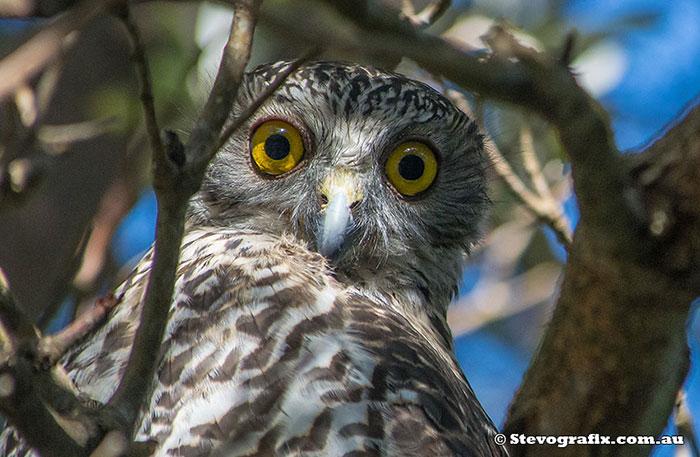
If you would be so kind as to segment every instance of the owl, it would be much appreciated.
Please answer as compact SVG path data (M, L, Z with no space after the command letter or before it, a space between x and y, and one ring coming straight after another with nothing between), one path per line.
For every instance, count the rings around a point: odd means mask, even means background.
M457 364L445 312L457 289L464 255L477 240L487 206L483 139L474 122L431 87L396 74L349 63L317 62L303 65L237 130L211 163L201 189L190 202L166 333L159 349L159 361L134 439L156 441L155 456L421 456L505 456L505 450L493 442L496 431ZM138 322L152 258L149 252L115 293L122 300L106 321L63 359L66 370L81 393L105 403L115 391L126 364ZM245 76L230 118L251 104L289 63L262 65ZM28 450L10 428L2 436L6 454L21 455Z

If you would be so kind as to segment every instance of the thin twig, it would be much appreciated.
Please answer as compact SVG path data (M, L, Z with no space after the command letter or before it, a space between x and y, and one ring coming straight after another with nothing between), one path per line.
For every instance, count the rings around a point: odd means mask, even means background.
M28 84L21 84L16 89L14 95L14 102L16 106L22 126L26 129L28 129L34 126L38 117L37 102L34 91L32 89Z
M556 201L548 187L546 191L550 198L539 195L532 191L528 187L515 172L498 147L487 134L484 140L484 147L495 172L504 182L513 195L530 211L540 220L552 229L563 246L568 249L572 238L571 230L563 214L561 207ZM463 94L458 91L450 90L445 93L459 109L466 112L473 111L477 123L484 131L483 114L483 103L477 102L475 109L471 110ZM529 142L530 148L532 141L526 138L525 143ZM530 157L529 161L536 160ZM529 151L531 155L535 151ZM544 175L540 178L544 181ZM534 166L531 162L529 166Z
M132 57L134 61L140 83L140 98L144 114L146 128L153 156L163 156L165 152L158 125L155 108L150 72L145 54L145 48L141 38L140 32L132 17L128 6L126 4L121 11L120 18L125 26L132 43Z
M536 155L531 126L526 122L522 122L520 132L520 144L524 167L530 178L537 193L543 198L553 198L551 191L547 183Z
M70 124L54 125L43 125L37 129L37 139L46 146L46 152L51 155L56 155L65 151L67 146L76 142L91 140L108 132L115 127L115 118L106 118L84 121Z
M260 6L262 0L244 0L237 3L235 9L235 17L232 25L229 39L225 47L219 72L215 80L213 88L202 113L187 143L187 149L192 151L193 159L201 162L208 163L212 156L218 151L220 131L228 118L231 106L237 94L237 90L240 85L245 68L250 56L250 45ZM206 166L199 165L203 172ZM211 126L219 126L215 131ZM251 37L246 41L245 36Z
M565 215L561 204L555 198L545 178L535 152L531 127L526 121L521 126L520 141L524 167L529 176L538 195L542 212L537 214L555 233L559 241L568 249L572 240L572 231Z
M578 33L576 29L571 29L567 34L561 47L559 54L559 61L562 66L568 67L571 63L574 56L573 53L577 38L578 38Z
M223 147L231 136L247 119L251 117L264 102L285 82L287 78L306 62L319 53L318 49L312 49L299 58L291 62L287 68L277 74L275 78L257 97L253 102L240 113L237 116L226 128L217 143L217 151Z
M512 168L496 144L490 138L486 137L484 141L484 145L489 159L500 178L506 183L512 194L518 198L524 205L539 217L541 217L546 213L547 209L542 206L541 201L537 195L532 192L518 176Z
M552 293L561 274L561 266L553 262L540 264L527 271L507 279L490 278L477 284L478 292L465 296L448 309L448 322L455 338L466 334L475 332L497 322L504 322L515 315L527 310L542 306L551 307L553 304ZM502 296L505 290L510 296L510 301L495 309L483 306L483 297ZM522 296L523 289L527 291L526 297Z
M499 176L507 185L513 194L532 211L537 215L538 208L540 207L538 198L536 194L530 190L514 171L498 147L488 134L484 136L484 144L486 152L496 172ZM485 132L483 101L477 101L476 105L473 111L477 125ZM457 106L469 106L463 94L457 91L451 91L447 94Z
M174 286L174 279L184 227L184 215L188 200L198 189L209 161L215 152L220 131L229 115L230 108L236 96L250 53L252 38L260 4L258 0L248 0L237 3L228 42L224 49L221 65L211 93L186 147L182 151L180 141L169 141L166 152L153 151L153 185L158 203L154 254L139 327L136 333L131 355L120 385L108 405L115 408L131 426L131 433L152 379L159 352L151 350L161 344L165 330ZM147 77L147 72L140 71L141 78Z
M48 65L44 70L35 87L36 107L38 113L37 124L42 126L49 111L49 105L52 100L59 83L60 77L63 72L66 61L66 48L65 46L60 49L58 54L53 63Z
M136 157L137 147L129 146L115 176L104 194L96 215L93 219L93 226L83 253L80 266L73 279L72 286L77 295L87 296L95 294L101 277L114 265L109 260L110 242L118 226L124 217L138 200L139 182L138 177L143 167L143 162Z
M94 306L82 314L75 320L62 330L55 334L43 336L38 342L37 353L37 361L44 370L56 364L71 347L100 324L101 324L109 313L120 301L117 297L111 295L105 298L97 300Z
M412 0L402 0L401 5L401 13L405 16L411 18L409 17L415 16L415 8Z

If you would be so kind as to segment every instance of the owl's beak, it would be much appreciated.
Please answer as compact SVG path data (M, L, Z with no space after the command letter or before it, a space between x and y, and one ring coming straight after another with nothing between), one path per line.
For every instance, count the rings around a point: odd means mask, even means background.
M361 193L357 184L356 175L348 170L332 170L322 184L320 190L321 195L325 197L327 203L321 206L321 220L318 228L317 239L318 252L330 260L342 247L352 222L352 208L361 198Z

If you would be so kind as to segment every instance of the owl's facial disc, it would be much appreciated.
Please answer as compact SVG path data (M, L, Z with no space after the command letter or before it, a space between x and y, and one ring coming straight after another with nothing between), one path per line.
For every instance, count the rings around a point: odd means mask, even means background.
M352 172L342 169L333 169L323 182L320 189L320 193L327 203L323 204L321 208L320 217L317 234L317 246L320 253L330 260L342 247L353 219L352 208L362 199L362 193L358 186L356 176Z

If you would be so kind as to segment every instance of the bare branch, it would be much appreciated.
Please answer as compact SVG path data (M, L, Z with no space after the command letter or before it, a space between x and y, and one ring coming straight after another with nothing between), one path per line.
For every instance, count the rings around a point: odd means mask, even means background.
M153 167L153 185L158 202L154 255L140 325L137 331L132 351L122 382L109 403L133 426L151 381L157 359L157 352L151 349L159 345L163 338L173 291L175 273L184 226L184 216L188 199L199 187L209 161L215 152L220 131L229 114L230 107L237 93L250 52L252 37L260 2L253 0L246 0L236 4L234 18L228 42L224 50L221 66L208 101L184 150L178 141L170 141L164 151L154 150L152 155ZM147 77L147 72L140 71L141 78Z
M37 129L37 139L45 145L47 153L53 155L59 154L66 150L69 145L78 141L86 141L102 135L108 132L115 125L115 118L90 120L72 124L56 125L43 125Z
M528 174L537 192L541 198L554 199L544 176L539 162L536 155L531 128L527 122L522 122L520 132L520 142L524 168Z
M554 196L545 178L535 152L531 128L527 122L521 125L520 141L524 167L530 178L538 195L542 211L536 213L554 232L561 243L568 249L572 240L572 230L566 218L561 204Z
M487 137L484 142L485 149L494 169L501 179L506 183L512 194L537 216L546 221L549 210L538 196L532 192L518 176L512 168L496 144L491 139Z
M250 106L246 107L242 112L238 114L231 124L227 126L221 137L217 143L216 151L223 147L231 136L248 118L254 114L257 110L284 82L289 76L296 71L299 67L312 58L318 53L318 49L312 49L300 58L296 59L286 68L277 74L275 78L261 93Z
M468 333L474 332L496 322L503 321L521 312L539 306L552 305L552 293L561 274L561 266L554 263L542 263L525 272L506 279L492 279L482 281L475 287L480 289L474 296L468 295L457 302L448 309L448 321L455 338ZM483 297L502 296L504 289L513 295L517 294L517 299L500 306L483 306ZM482 306L478 306L481 301Z
M573 50L578 36L578 32L574 29L568 32L566 36L563 44L559 53L559 59L560 63L564 66L569 66L573 57Z
M65 328L56 334L44 336L39 340L37 350L37 362L45 369L53 366L62 358L65 353L87 334L103 322L106 317L109 313L120 301L117 297L111 295L103 299L99 299L92 308L86 311Z
M220 69L203 112L190 137L186 148L192 152L192 158L196 161L196 167L204 172L206 165L217 150L220 130L228 118L231 106L235 98L243 76L244 70L250 56L250 46L254 28L256 23L261 1L257 0L244 0L237 3L236 12L229 39L225 47Z
M152 152L153 161L165 156L165 150L160 135L160 131L156 117L154 99L152 90L150 73L145 54L145 49L138 28L133 20L127 5L124 5L121 11L120 18L125 26L132 43L132 57L134 61L140 83L140 98L144 113L145 125Z

